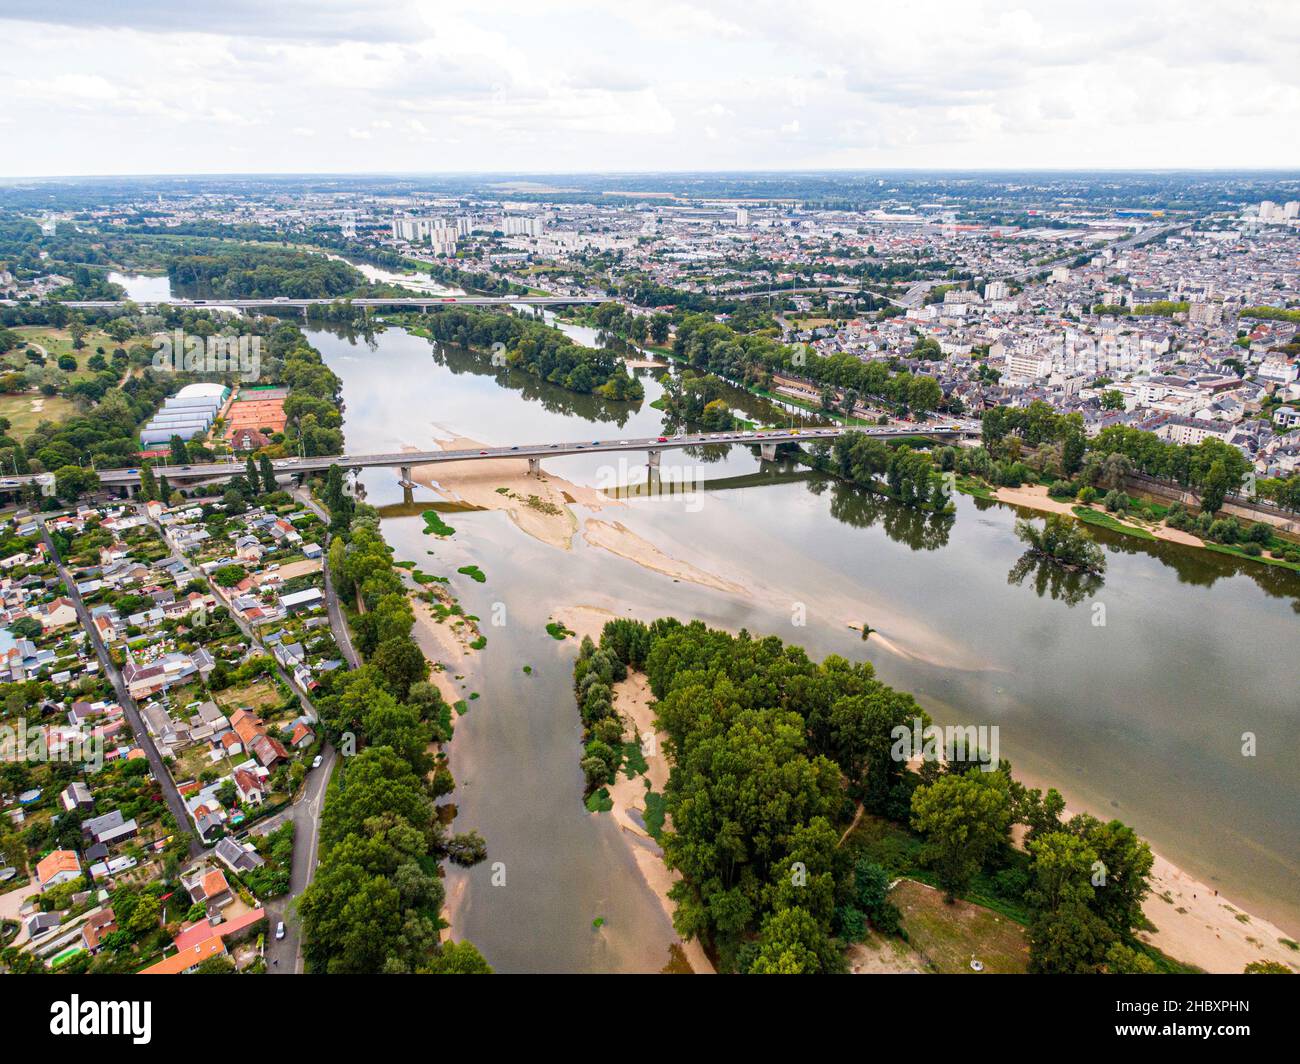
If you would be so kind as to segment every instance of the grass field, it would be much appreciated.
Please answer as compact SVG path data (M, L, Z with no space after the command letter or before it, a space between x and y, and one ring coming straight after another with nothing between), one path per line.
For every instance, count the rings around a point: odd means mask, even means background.
M86 369L86 362L102 346L105 359L111 359L112 350L123 345L101 330L91 329L84 338L84 347L79 350L73 350L71 333L66 329L57 329L47 326L17 326L11 330L28 342L29 346L43 350L47 356L47 364L56 364L59 357L71 354L77 361L79 369L69 374L69 379L73 382L94 377L94 372ZM4 360L11 368L22 369L28 365L25 350L15 349L6 353Z
M228 688L213 695L214 701L224 709L233 709L243 707L258 711L274 708L281 702L281 695L276 684L271 679L262 678L251 684Z
M14 395L0 395L0 416L8 419L11 424L9 434L22 443L42 421L60 422L78 411L77 403L61 397L45 397L36 393L23 393Z
M980 962L986 973L1025 973L1028 967L1029 943L1024 927L990 909L960 900L947 904L941 891L910 880L902 880L889 895L889 899L900 911L909 942L933 970L943 974L974 974L970 966L972 957Z

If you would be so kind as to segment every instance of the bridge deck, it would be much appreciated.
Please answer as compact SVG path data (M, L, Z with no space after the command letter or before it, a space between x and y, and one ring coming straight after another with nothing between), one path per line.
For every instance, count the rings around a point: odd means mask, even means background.
M271 463L278 473L291 474L322 471L335 464L345 469L380 467L400 468L419 465L506 458L543 458L580 454L637 451L658 451L710 444L756 446L831 440L850 431L888 440L923 436L953 439L976 431L955 422L909 429L894 427L847 428L842 426L814 429L680 434L674 436L527 444L502 447L279 459ZM244 460L214 463L153 466L155 477L165 476L175 484L234 476L245 472ZM100 470L100 482L107 486L137 485L140 481L139 468ZM27 483L32 476L0 478L0 489Z

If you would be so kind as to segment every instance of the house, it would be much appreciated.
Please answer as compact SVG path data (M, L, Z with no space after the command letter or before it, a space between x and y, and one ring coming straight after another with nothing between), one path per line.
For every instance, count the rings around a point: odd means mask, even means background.
M262 866L265 862L251 845L246 846L229 837L224 837L217 842L213 851L216 857L237 873L244 872Z
M99 910L87 916L82 926L82 936L85 947L92 955L98 952L105 937L118 929L112 907Z
M1272 421L1281 428L1289 429L1300 425L1300 411L1295 408L1281 405L1272 412Z
M60 795L60 802L67 812L94 807L94 799L85 783L78 781L73 781Z
M48 630L60 628L79 622L75 606L71 600L65 597L60 597L49 603L39 617L43 629Z
M288 753L279 741L263 734L256 737L249 747L250 751L262 766L269 769L283 761L288 760Z
M200 867L192 877L182 877L182 881L194 902L206 904L210 906L223 906L233 900L234 895L224 874L219 868L204 868Z
M291 613L316 607L324 603L323 596L321 590L317 588L308 588L301 591L282 596L280 600L280 605L286 612Z
M70 850L55 850L40 861L36 867L37 880L43 891L78 878L81 874L81 865L76 853Z
M311 728L303 721L298 721L295 725L291 738L291 745L296 749L300 750L310 746L315 740L315 735Z
M134 818L126 820L120 810L114 810L101 816L84 821L82 825L82 832L96 842L109 846L135 836L138 832L138 825Z
M57 912L38 912L30 917L27 922L27 932L30 939L35 939L57 928L61 922L61 915Z
M254 774L245 769L237 769L234 774L234 782L241 802L246 805L259 805L264 801L265 795L261 782Z
M185 974L193 971L203 961L212 957L228 955L222 936L213 935L187 949L142 970L139 974Z

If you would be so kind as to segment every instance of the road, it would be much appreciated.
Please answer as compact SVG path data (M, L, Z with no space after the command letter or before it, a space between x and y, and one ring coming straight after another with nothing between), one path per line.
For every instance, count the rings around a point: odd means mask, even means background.
M161 788L168 806L180 828L191 833L190 854L195 857L204 852L192 821L177 788L144 723L135 700L131 697L119 671L113 663L106 647L91 620L90 614L71 574L65 567L46 525L42 521L42 535L60 576L74 605L83 628L88 634L103 669L112 684L139 746L144 750L154 776Z
M255 831L263 835L291 821L294 826L294 847L289 891L286 895L266 901L266 906L270 926L266 943L266 961L269 974L300 974L303 970L300 924L291 912L292 905L311 883L318 862L320 817L323 810L328 782L336 762L336 752L328 745L322 750L322 767L310 771L300 795L289 809L257 825ZM274 936L276 925L280 922L285 924L285 937L278 941Z
M344 303L361 308L397 307L427 310L432 307L451 305L492 306L546 306L584 304L598 304L610 301L607 296L516 296L496 297L463 295L455 296L426 295L403 297L311 298L206 299L104 300L58 301L65 307L72 309L100 310L121 308L130 304L143 307L168 306L176 308L262 310L290 308L303 310L315 306L331 306ZM0 300L0 306L17 306L20 302L12 299Z
M349 626L333 586L328 557L331 536L328 531L330 516L314 499L308 491L300 488L293 492L294 497L325 523L327 530L324 543L325 557L322 569L326 602L333 635L350 668L354 669L360 667L361 659L353 645Z

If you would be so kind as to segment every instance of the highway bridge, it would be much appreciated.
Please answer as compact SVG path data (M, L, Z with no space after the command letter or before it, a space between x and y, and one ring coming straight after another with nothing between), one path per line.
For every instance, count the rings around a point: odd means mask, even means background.
M275 459L272 463L278 476L291 477L327 470L332 464L355 473L367 468L384 467L398 469L403 486L410 487L413 466L507 458L528 459L530 472L540 472L541 459L581 454L644 451L649 466L658 467L662 451L702 445L738 445L758 447L764 459L774 459L778 445L830 440L851 431L888 441L921 437L952 441L979 434L979 427L955 419L910 427L897 425L864 427L780 428L618 439L539 443L465 449ZM245 460L223 462L152 466L155 477L166 477L173 486L189 486L225 480L245 472ZM139 467L98 470L102 486L122 488L131 495L140 482ZM35 478L31 476L0 477L0 491L19 489Z
M345 304L364 309L383 308L402 308L426 311L434 307L452 305L483 306L549 306L583 304L599 304L609 300L603 296L485 296L428 294L396 297L321 298L199 299L173 298L122 300L61 301L62 306L74 309L97 310L121 308L129 303L144 307L166 305L183 309L219 309L232 308L242 310L300 309L305 313L309 307ZM20 305L16 300L0 300L0 306Z

